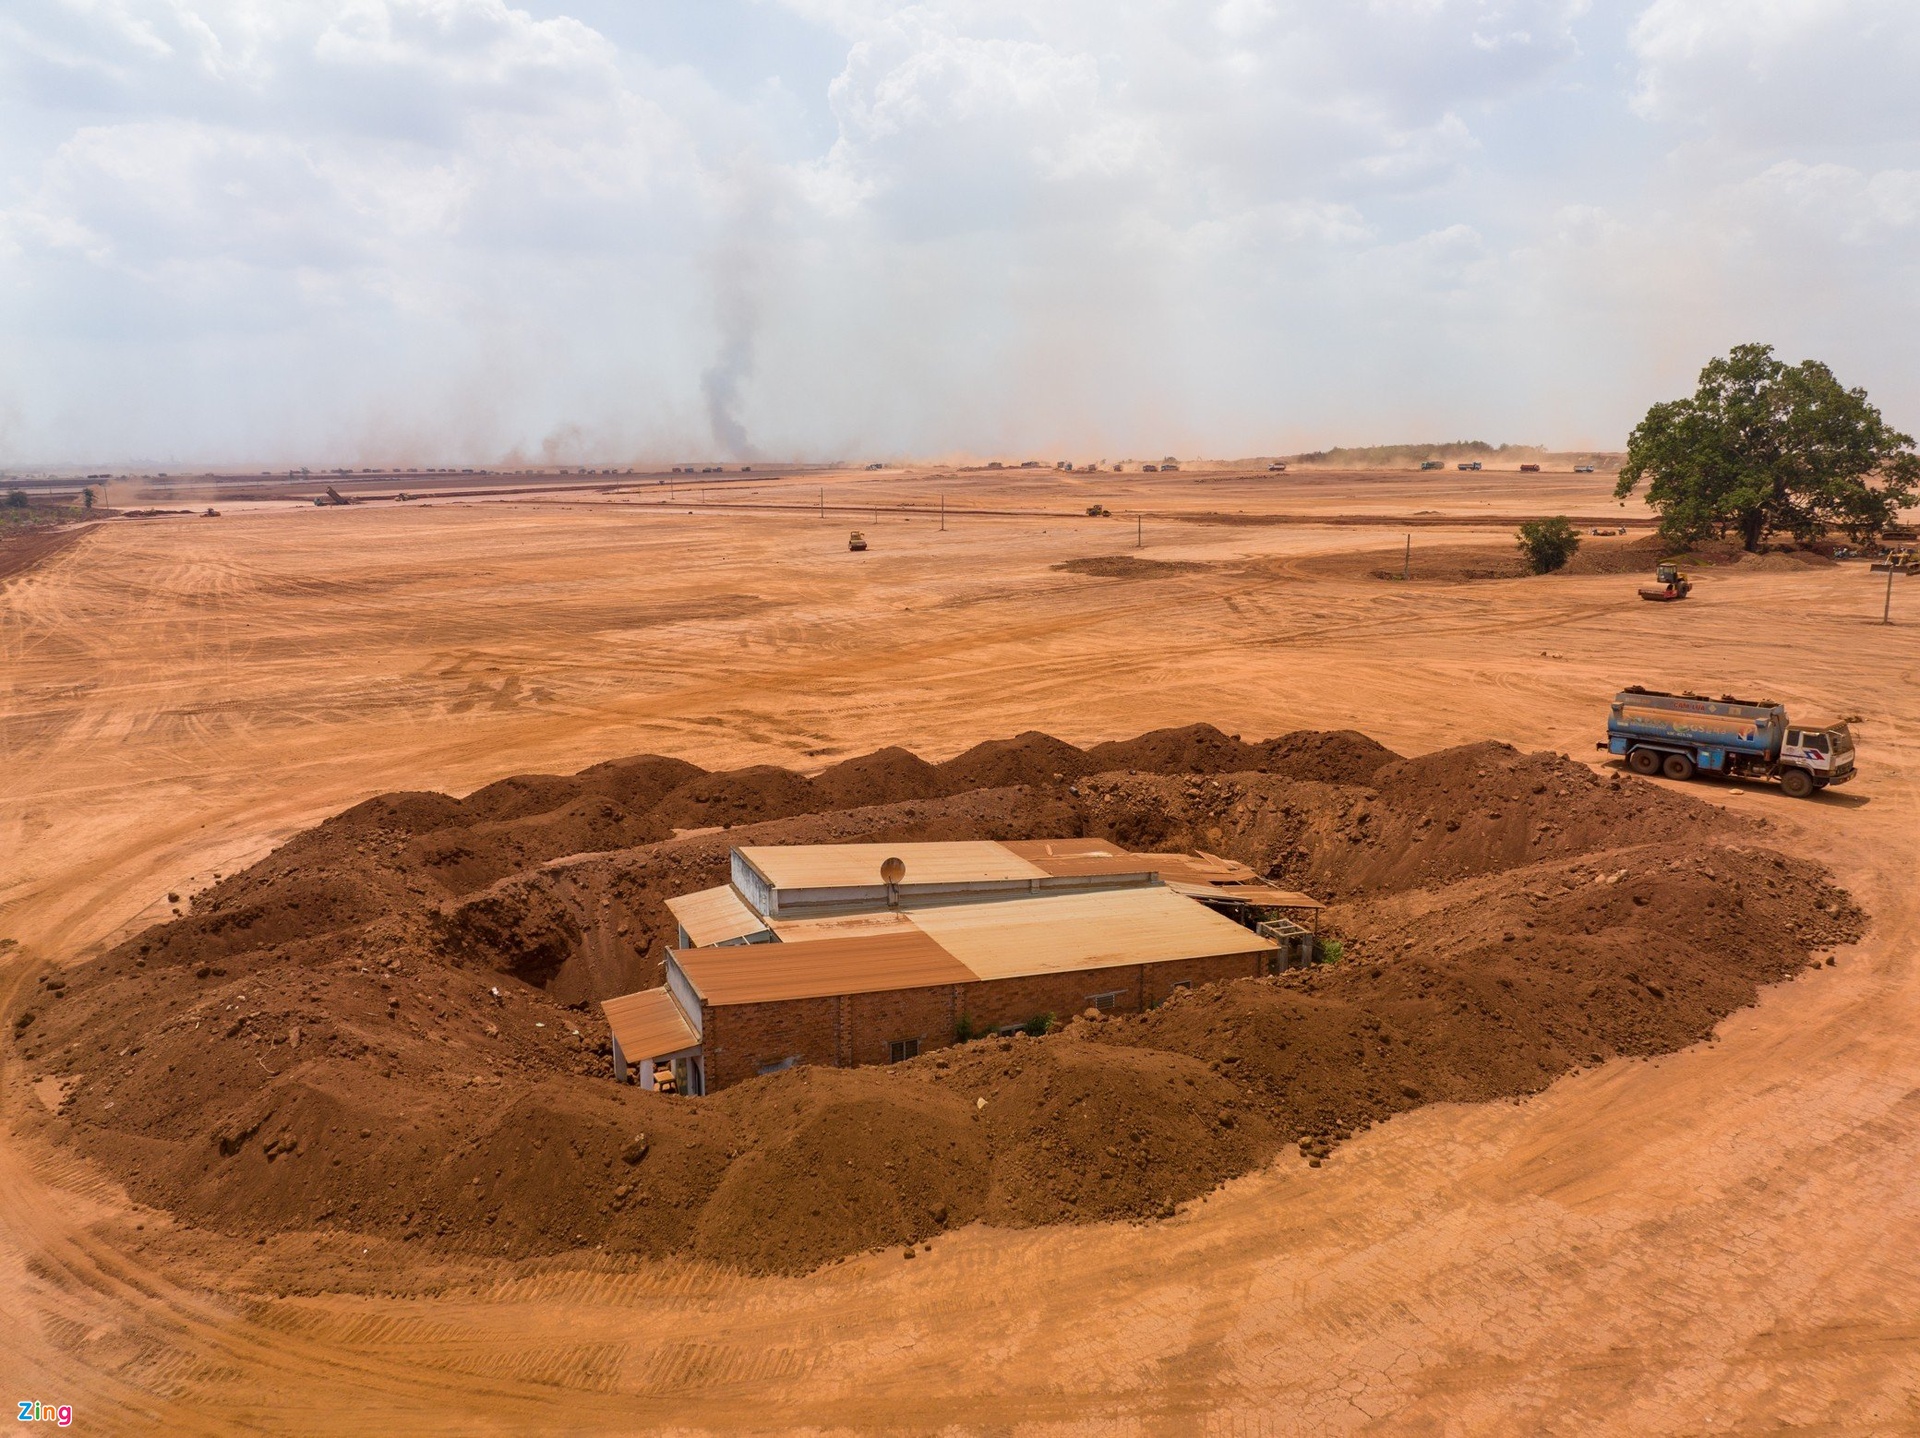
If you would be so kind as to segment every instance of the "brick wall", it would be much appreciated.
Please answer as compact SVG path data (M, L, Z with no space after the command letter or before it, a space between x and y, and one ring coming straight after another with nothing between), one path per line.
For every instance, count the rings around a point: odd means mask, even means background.
M850 1043L843 1042L843 1047L851 1050L854 1065L887 1063L891 1041L918 1038L923 1052L952 1043L956 1015L953 985L934 988L890 991L851 996L847 1004L847 1026Z
M760 1067L797 1055L805 1063L836 1066L839 999L830 997L744 1005L704 1007L702 1049L706 1060L706 1080L709 1093L754 1076Z
M1086 1009L1093 994L1116 992L1114 1012L1134 1012L1163 1001L1178 983L1200 984L1250 977L1262 973L1269 954L1264 950L1257 954L1203 958L847 996L706 1008L703 1015L707 1089L710 1093L756 1075L760 1067L796 1056L803 1062L825 1066L856 1066L888 1062L891 1041L919 1038L922 1053L953 1044L955 1022L964 1012L979 1032L1053 1013L1062 1023Z
M1208 983L1259 976L1266 972L1273 951L1264 949L1256 954L1187 959L1146 966L1145 1004L1150 1007L1164 1001L1177 984L1186 983L1196 987Z

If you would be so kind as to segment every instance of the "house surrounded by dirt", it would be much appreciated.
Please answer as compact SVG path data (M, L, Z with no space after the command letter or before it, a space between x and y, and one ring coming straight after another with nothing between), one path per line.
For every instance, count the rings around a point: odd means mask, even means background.
M730 883L668 901L678 927L662 986L605 1001L616 1077L624 1081L635 1064L639 1083L697 1095L803 1063L845 1067L895 1062L977 1035L1043 1026L1085 1010L1135 1012L1154 1006L1179 987L1264 974L1308 959L1318 904L1307 896L1266 885L1246 866L1208 854L1134 854L1097 839L1044 841L760 846L732 850Z

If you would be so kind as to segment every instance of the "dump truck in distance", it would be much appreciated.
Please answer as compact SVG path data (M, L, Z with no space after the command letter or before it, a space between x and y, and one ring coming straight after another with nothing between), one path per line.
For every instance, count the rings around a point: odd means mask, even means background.
M1806 797L1831 784L1847 783L1855 773L1854 746L1846 724L1803 725L1791 721L1784 707L1778 703L1652 691L1634 685L1615 696L1607 723L1607 740L1595 746L1624 758L1633 772L1684 781L1704 772L1729 777L1777 780L1789 796Z

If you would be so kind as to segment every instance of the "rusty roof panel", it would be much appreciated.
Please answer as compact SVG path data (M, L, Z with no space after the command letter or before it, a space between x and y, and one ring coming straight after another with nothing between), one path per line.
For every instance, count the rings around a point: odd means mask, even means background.
M607 999L600 1004L609 1026L628 1060L634 1062L666 1056L698 1046L699 1038L666 989L661 987Z
M670 898L665 903L695 947L702 947L762 934L767 931L767 925L739 896L729 884Z
M893 931L855 937L708 949L670 951L670 956L708 1004L719 1006L844 995L974 982L976 974L918 927L902 926Z

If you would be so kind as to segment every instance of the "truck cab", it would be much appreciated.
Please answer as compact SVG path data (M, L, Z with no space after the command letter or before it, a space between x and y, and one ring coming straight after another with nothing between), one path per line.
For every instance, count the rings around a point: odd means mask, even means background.
M1815 787L1845 782L1854 776L1854 748L1849 728L1842 723L1815 727L1792 725L1786 730L1779 763L1784 771L1794 766L1805 771Z

